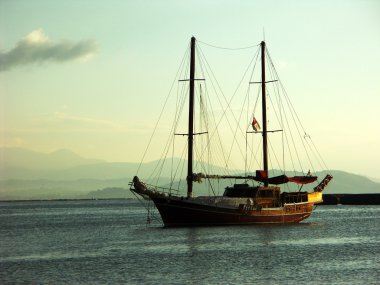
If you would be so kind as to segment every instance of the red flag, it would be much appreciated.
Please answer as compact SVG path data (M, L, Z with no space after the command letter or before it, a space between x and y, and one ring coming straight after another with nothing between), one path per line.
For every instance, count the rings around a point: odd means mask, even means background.
M252 126L254 130L255 132L256 130L256 132L260 130L260 126L255 117L253 119Z

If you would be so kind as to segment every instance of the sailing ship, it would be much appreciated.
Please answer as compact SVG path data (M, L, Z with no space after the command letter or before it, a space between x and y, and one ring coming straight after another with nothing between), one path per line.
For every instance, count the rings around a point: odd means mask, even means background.
M165 227L186 226L236 225L259 224L273 224L298 223L311 215L314 205L322 202L322 192L332 178L328 173L320 182L317 176L311 175L310 171L306 174L289 176L284 173L273 176L269 176L268 145L268 133L275 131L268 130L266 85L275 80L266 80L266 44L263 40L258 47L258 54L261 54L261 79L258 83L261 89L262 130L254 116L252 125L254 132L262 135L262 169L242 175L222 175L206 173L195 173L193 168L194 160L194 135L203 134L194 132L194 97L195 81L200 80L195 77L195 63L196 39L192 36L190 44L190 78L184 81L189 84L188 129L186 134L181 134L187 136L187 169L186 184L187 195L174 194L142 181L136 175L130 184L132 192L153 202L159 213ZM193 196L193 184L206 179L210 180L214 179L241 182L225 187L223 195ZM292 183L299 185L298 190L282 192L278 184ZM301 191L304 185L314 182L317 184L311 191Z

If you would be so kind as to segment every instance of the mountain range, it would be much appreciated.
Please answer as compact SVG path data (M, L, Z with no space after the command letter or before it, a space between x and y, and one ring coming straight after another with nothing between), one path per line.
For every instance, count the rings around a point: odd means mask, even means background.
M64 199L87 198L129 198L134 197L128 189L128 184L140 168L139 177L147 179L154 173L160 172L161 186L168 186L172 172L170 165L180 165L185 163L177 158L171 158L165 161L164 167L157 167L157 161L143 163L139 169L140 163L118 162L109 162L102 160L84 158L69 150L60 150L50 153L43 153L20 148L0 148L0 200L39 199ZM335 177L327 189L325 193L380 193L380 184L366 177L342 171L334 170L329 172ZM215 173L224 173L224 168L210 165ZM201 194L206 194L206 186L199 186ZM228 184L219 184L219 189L223 188ZM233 172L238 173L239 169Z

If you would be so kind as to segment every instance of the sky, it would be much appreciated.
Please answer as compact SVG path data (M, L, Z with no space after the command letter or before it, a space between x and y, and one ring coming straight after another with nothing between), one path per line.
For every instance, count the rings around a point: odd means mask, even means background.
M46 153L61 149L69 149L85 157L116 161L139 162L142 156L164 101L191 37L195 36L198 40L222 47L244 47L254 45L265 39L286 89L329 168L351 172L379 178L380 147L380 135L378 126L380 122L380 0L243 1L230 0L212 1L142 1L98 1L0 0L0 147L21 147ZM234 90L232 66L222 67L223 59L217 62L218 74L223 79L225 90ZM161 155L153 153L147 160L157 159ZM234 60L225 60L231 64Z

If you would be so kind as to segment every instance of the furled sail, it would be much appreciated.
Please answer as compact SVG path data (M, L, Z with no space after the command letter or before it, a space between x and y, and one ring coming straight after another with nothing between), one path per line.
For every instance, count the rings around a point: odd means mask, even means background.
M286 183L291 182L298 184L308 184L313 182L317 180L317 177L315 176L299 176L289 177L285 175L279 175L281 176L277 176L268 178L268 183L271 184L276 184L274 185L282 184ZM264 182L264 180L258 179L254 179L257 181Z
M317 177L308 175L306 176L299 176L289 177L285 175L281 175L273 177L267 178L266 172L261 170L256 170L256 175L253 179L260 182L264 182L266 181L270 184L274 184L276 185L291 182L298 184L308 184L313 182L317 180Z
M318 177L309 175L303 176L297 176L289 177L285 175L281 175L273 177L267 178L266 172L262 170L256 170L256 176L241 176L219 175L211 175L200 173L194 173L192 177L193 181L200 182L204 179L252 179L259 182L266 182L266 181L270 184L276 184L274 185L289 183L287 182L292 182L298 184L308 184L316 181Z

